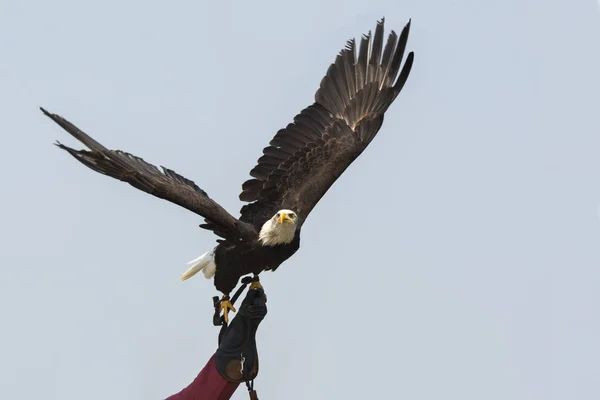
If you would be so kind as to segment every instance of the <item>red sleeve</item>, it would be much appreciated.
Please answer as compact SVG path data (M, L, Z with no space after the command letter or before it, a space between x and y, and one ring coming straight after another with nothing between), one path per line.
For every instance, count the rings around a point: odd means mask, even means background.
M167 398L166 400L229 400L239 385L239 383L229 382L220 375L216 369L214 361L215 356L213 355L191 384L178 393Z

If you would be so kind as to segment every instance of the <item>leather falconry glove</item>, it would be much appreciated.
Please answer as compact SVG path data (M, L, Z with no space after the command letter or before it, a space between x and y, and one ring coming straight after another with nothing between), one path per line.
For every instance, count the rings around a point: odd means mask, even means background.
M220 341L215 357L216 369L225 380L236 382L252 381L258 374L258 355L255 336L258 326L267 314L266 296L262 288L249 289L249 290L237 314L226 329Z

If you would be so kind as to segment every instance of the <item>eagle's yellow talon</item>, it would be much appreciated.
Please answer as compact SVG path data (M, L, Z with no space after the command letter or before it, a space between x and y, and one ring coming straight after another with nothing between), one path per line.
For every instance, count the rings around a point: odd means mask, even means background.
M259 281L255 281L251 283L249 287L250 291L252 289L264 289Z
M228 298L226 299L222 299L220 303L220 312L223 312L223 316L226 324L227 323L228 325L229 319L229 311L236 312L236 310L233 306L229 299Z

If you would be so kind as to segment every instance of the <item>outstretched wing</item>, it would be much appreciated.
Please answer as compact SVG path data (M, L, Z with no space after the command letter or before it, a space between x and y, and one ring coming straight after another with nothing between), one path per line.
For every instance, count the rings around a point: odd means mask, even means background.
M96 172L124 181L147 193L174 203L204 217L213 224L215 233L234 242L242 240L253 241L256 237L256 232L253 226L240 221L232 216L201 189L192 181L163 166L162 171L158 168L131 154L118 150L109 150L71 123L58 115L49 112L42 108L42 112L90 149L88 150L76 150L59 143L56 145L69 153L79 161Z
M297 211L303 222L316 204L336 180L362 152L374 138L382 125L385 112L403 88L412 67L414 54L410 52L400 72L410 27L410 20L399 37L393 30L389 35L384 49L384 19L377 24L374 36L368 35L362 37L357 58L355 40L349 41L328 70L315 96L315 102L294 118L294 122L276 134L250 174L254 178L245 182L240 197L241 201L254 202L242 208L242 220L254 220L259 214L270 213L283 207Z

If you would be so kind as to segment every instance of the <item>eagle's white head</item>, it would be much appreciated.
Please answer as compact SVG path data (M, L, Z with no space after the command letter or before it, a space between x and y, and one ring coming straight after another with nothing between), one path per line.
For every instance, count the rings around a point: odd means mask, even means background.
M271 219L267 220L260 230L259 237L259 242L263 245L268 246L272 246L291 243L294 238L297 226L298 218L297 214L290 210L284 209L277 212Z

